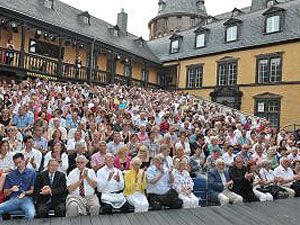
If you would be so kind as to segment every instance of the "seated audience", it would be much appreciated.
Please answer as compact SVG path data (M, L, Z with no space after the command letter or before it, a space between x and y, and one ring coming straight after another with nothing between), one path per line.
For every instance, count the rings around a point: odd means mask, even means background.
M125 197L123 193L124 185L124 181L122 172L118 169L114 167L114 155L110 153L106 153L105 162L106 165L97 172L97 177L98 191L101 192L101 198L102 212L107 214L111 214L113 209L119 209L123 212L128 212L130 206Z
M275 178L276 177L278 177L278 184L284 189L288 192L290 198L296 197L295 196L295 191L292 189L291 188L292 183L295 181L300 180L300 175L294 175L293 171L290 167L290 163L288 159L284 157L280 159L280 164L274 171Z
M0 141L0 171L6 173L4 172L9 172L14 168L14 164L12 158L12 156L15 154L11 152L9 152L9 145L7 141Z
M65 217L65 206L66 194L67 190L65 173L58 171L60 166L59 160L55 158L51 158L47 164L47 169L40 174L38 174L35 183L35 196L37 212L37 216L40 218L45 218L49 216L49 210L54 210L54 215L57 217Z
M106 147L107 146L105 141L101 141L99 145L100 146L96 148L97 152L92 155L91 158L91 166L95 171L96 172L104 166L105 166Z
M199 205L199 199L192 193L194 184L192 178L191 178L189 173L186 169L186 161L184 160L176 159L175 163L176 167L175 171L174 172L174 177L173 188L176 190L179 195L178 196L183 202L183 208L197 208Z
M4 187L4 193L6 197L7 195L8 200L0 204L0 222L2 219L3 214L9 213L18 210L24 211L25 219L29 220L34 218L35 214L35 208L32 196L34 189L35 175L36 177L35 171L26 167L26 161L24 155L21 153L16 153L13 157L13 161L17 169L9 173L6 177Z
M241 156L236 156L234 160L234 164L233 166L229 168L229 174L232 180L233 180L233 184L232 191L241 196L242 196L244 201L249 202L256 201L260 200L254 195L253 188L252 184L254 179L254 173L252 172L248 172L246 167L247 166L243 165L243 160Z
M148 168L147 173L147 188L148 200L151 207L155 209L162 209L163 205L172 208L182 208L183 202L179 197L177 191L171 188L174 181L173 168L167 169L164 164L165 157L161 154L159 154L154 157L153 164Z
M116 168L122 171L131 169L130 168L130 164L131 158L128 154L128 148L125 146L124 146L120 148L119 149L116 154L115 159L115 160L114 164Z
M217 159L216 162L216 168L211 169L208 173L208 184L209 198L212 200L218 200L222 206L227 205L231 203L235 204L244 202L243 201L243 197L233 192L232 190L234 182L230 177L229 173L227 169L225 169L225 162L221 159Z
M52 150L45 155L44 160L44 167L42 168L48 168L48 164L51 159L55 159L59 162L59 166L58 171L62 172L67 175L67 171L69 166L69 161L65 146L62 142L58 142L53 145Z
M139 168L142 164L141 160L137 157L136 157L131 160L131 170L125 171L124 179L125 181L125 185L124 194L126 197L128 202L133 206L134 206L134 212L147 212L149 208L149 204L146 195L145 191L147 187L147 178L146 171Z
M95 192L97 185L97 178L95 173L93 169L90 169L86 167L88 160L84 155L79 155L75 160L78 167L71 171L67 178L67 188L69 193L66 200L66 216L71 217L82 215L89 215L94 216L99 214L99 210L100 206L98 198Z
M32 136L26 136L24 139L25 148L24 149L24 150L20 152L24 155L26 162L26 167L30 169L34 169L35 171L39 171L41 165L42 159L42 153L38 150L33 148L34 141Z

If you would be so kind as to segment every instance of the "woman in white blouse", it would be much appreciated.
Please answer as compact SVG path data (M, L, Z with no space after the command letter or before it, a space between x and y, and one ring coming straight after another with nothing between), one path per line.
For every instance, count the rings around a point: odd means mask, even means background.
M69 161L68 156L65 152L64 150L65 148L64 144L60 142L58 142L54 144L51 151L46 154L44 158L44 169L46 169L48 168L48 164L50 159L56 159L60 162L59 171L64 173L67 174L67 172L69 165Z
M12 158L12 156L13 154L9 152L9 145L7 141L1 141L0 144L0 171L3 172L9 172L14 168L14 164Z
M186 169L186 160L176 159L175 161L176 169L174 172L174 179L173 188L178 192L179 196L179 198L183 200L183 208L195 208L199 206L199 199L192 193L194 184L192 179L190 175Z

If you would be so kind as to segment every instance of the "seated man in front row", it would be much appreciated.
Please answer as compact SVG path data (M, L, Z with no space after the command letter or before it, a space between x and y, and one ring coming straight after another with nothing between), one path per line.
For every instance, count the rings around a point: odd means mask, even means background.
M155 209L161 209L163 205L174 209L178 208L182 208L183 202L179 197L178 193L173 189L171 187L174 181L173 172L173 168L168 169L164 164L165 157L161 154L159 154L154 157L154 164L149 167L147 171L147 179L148 184L147 188L148 198L149 204Z
M230 201L234 204L241 203L243 202L243 198L239 195L231 191L231 190L233 186L233 182L230 178L228 171L224 169L225 163L222 159L217 159L216 162L216 168L211 169L208 173L208 183L209 197L214 200L217 199L219 200L221 205L227 205Z
M94 216L99 214L100 205L99 200L96 194L95 195L95 190L97 186L97 180L96 175L93 169L86 168L88 162L87 158L83 155L79 155L76 159L77 168L76 168L70 172L67 178L67 188L69 192L66 201L66 215L69 217L73 217L81 215L88 215Z
M24 156L22 153L16 153L13 157L14 163L17 169L9 173L6 177L4 188L4 195L10 198L6 201L0 204L0 222L2 219L2 215L6 213L10 213L14 211L19 210L23 211L25 215L25 219L29 220L34 218L35 214L35 209L32 197L31 196L34 190L35 175L35 171L30 169L26 168L26 164Z
M105 157L105 166L98 170L97 175L98 191L101 192L101 198L102 212L107 214L111 214L113 209L119 209L125 213L129 211L130 205L127 201L123 193L124 185L124 180L122 172L118 169L114 167L114 155L111 153L107 153Z
M54 209L55 215L57 217L65 217L65 206L66 190L67 192L66 185L66 178L64 173L58 171L60 164L57 159L50 159L48 165L48 169L37 176L35 184L35 194L37 205L37 216L40 218L45 218L49 216L49 209Z

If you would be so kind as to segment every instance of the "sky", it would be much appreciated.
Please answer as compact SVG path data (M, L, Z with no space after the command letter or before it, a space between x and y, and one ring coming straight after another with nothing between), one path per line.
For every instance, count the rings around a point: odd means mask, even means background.
M149 37L148 22L157 15L158 11L158 0L60 0L70 5L83 11L88 11L91 15L106 21L114 25L116 24L117 19L117 15L123 7L128 14L128 31L133 34L137 36L141 36L148 41ZM235 8L239 8L246 7L251 5L251 0L205 0L206 7L208 14L214 16L226 12L228 12Z

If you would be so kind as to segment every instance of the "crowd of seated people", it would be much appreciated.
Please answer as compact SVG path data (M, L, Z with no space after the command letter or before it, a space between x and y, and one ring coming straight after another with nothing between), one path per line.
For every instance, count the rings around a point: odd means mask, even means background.
M278 130L270 126L268 121L245 115L240 112L224 108L213 103L201 100L189 94L115 85L99 86L85 84L81 85L42 80L0 83L0 220L20 210L26 219L48 217L51 210L56 217L87 215L111 214L115 212L146 212L150 209L179 208L199 208L199 198L193 193L195 180L200 179L207 183L208 191L207 200L222 206L229 204L240 204L244 202L263 201L300 196L300 134L283 130Z

